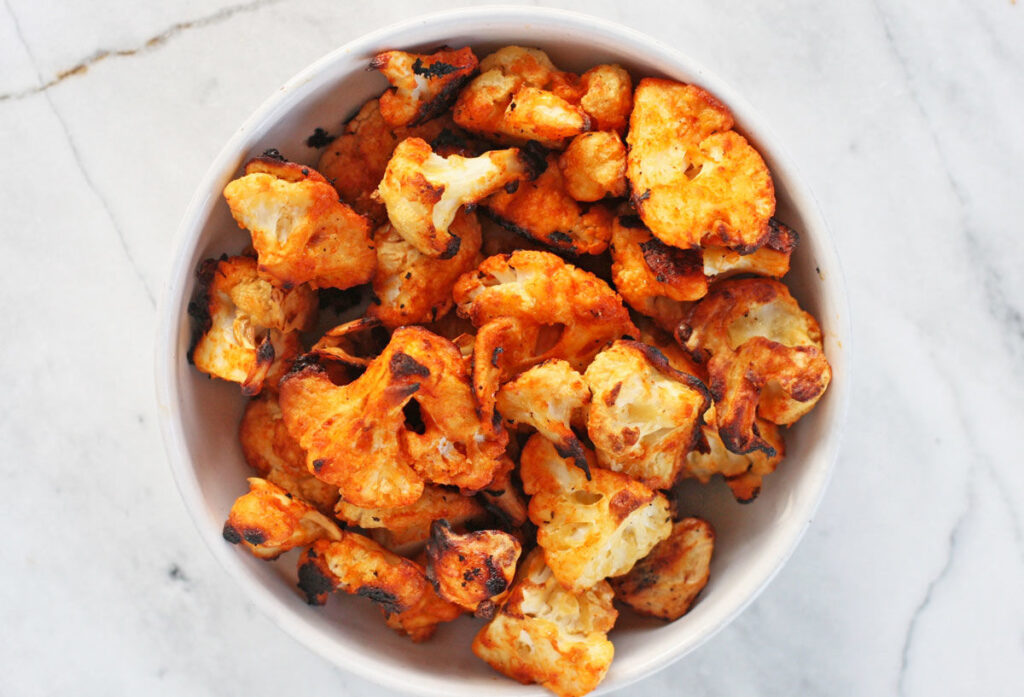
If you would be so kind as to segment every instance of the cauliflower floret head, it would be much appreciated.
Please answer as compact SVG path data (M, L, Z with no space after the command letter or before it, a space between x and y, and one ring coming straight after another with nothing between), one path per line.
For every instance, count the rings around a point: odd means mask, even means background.
M419 564L394 554L367 537L343 530L338 541L319 540L305 551L299 561L299 587L310 604L323 604L329 592L336 590L368 598L380 608L389 626L416 642L425 641L433 635L439 623L451 621L462 614L462 609L437 595Z
M615 198L624 196L627 190L626 174L626 148L619 135L613 131L593 131L575 137L558 159L558 165L564 180L565 191L576 201L591 202L607 197Z
M523 547L513 535L499 530L483 530L461 534L454 532L448 521L441 518L431 525L431 539L427 546L427 559L426 574L440 596L486 619L492 619L497 608L506 597L516 571L516 565Z
M607 577L624 574L671 532L671 517L667 497L624 474L596 467L590 467L590 478L568 458L560 456L552 443L539 434L534 434L522 451L520 470L525 492L532 495L529 506L530 520L538 527L537 542L544 551L545 561L563 587L575 592L585 590Z
M784 284L771 278L727 279L715 285L706 297L696 304L679 330L680 337L695 360L706 363L712 393L715 399L719 435L728 450L742 454L758 449L770 456L775 454L773 446L757 431L756 415L780 425L792 424L813 408L830 382L831 370L823 350L821 329L813 316L801 309Z
M385 121L393 128L418 124L441 115L448 109L461 87L478 68L478 60L469 46L458 50L452 50L446 47L428 55L393 50L377 54L370 63L370 67L381 71L393 87L380 96L380 110Z
M223 530L223 537L233 544L243 543L255 556L267 560L275 559L285 552L296 547L309 545L319 539L338 539L341 533L336 523L309 504L276 485L260 478L248 478L250 491L237 499L233 504Z
M408 138L396 147L378 188L378 192L386 207L389 219L397 232L424 255L446 259L454 257L459 251L461 239L448 230L460 206L474 203L509 183L526 178L531 172L530 164L517 148L490 151L478 157L467 158L456 155L445 158L435 154L428 143L418 138Z
M308 282L314 287L333 287L343 289L369 282L376 263L368 220L338 200L337 191L317 172L309 167L261 156L247 163L244 176L229 183L223 191L232 214L239 226L248 229L258 256L260 272L275 279L282 286L289 287Z
M706 387L697 377L674 370L658 349L638 342L620 340L597 355L583 376L593 394L587 425L588 432L594 444L598 461L602 467L628 474L654 489L668 489L675 483L684 465L686 455L693 447L700 432L702 416L710 404L710 397Z
M715 538L711 525L700 518L686 518L674 524L671 535L660 543L626 575L611 579L616 598L641 614L674 620L686 614L707 582Z
M708 244L732 247L744 252L753 251L765 243L769 234L768 222L775 210L775 196L771 176L762 158L744 137L732 130L733 118L727 108L711 95L698 87L662 79L644 78L636 90L628 137L627 176L631 184L633 202L645 223L656 236L666 243L680 248L693 248Z
M701 250L705 276L719 280L742 273L747 273L776 278L780 278L788 273L791 255L798 241L797 233L772 217L769 221L769 237L765 244L750 254L741 254L732 248L717 246L708 246Z
M615 64L597 65L584 73L579 80L581 92L580 104L592 120L593 129L601 131L615 131L620 134L625 133L633 103L632 81L628 72L620 66Z
M298 330L308 327L316 308L316 295L305 285L283 290L258 275L257 261L248 256L205 260L198 269L196 298L189 304L189 313L195 321L193 340L188 357L197 369L212 376L241 384L244 395L258 394L266 384L273 389L293 357L301 351Z
M561 586L545 563L540 549L530 553L522 562L508 599L494 619L479 631L473 643L473 652L496 670L524 684L539 683L560 697L580 697L596 688L604 677L612 661L614 649L607 636L618 615L612 603L613 591L605 580L579 593L569 592Z

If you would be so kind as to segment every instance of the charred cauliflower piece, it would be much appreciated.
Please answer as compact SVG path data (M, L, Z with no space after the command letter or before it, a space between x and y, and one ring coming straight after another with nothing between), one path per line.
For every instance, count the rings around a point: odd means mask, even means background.
M248 256L205 260L199 267L196 299L189 305L189 313L197 322L188 358L197 369L211 376L241 384L243 393L249 395L258 394L265 385L274 388L290 361L301 349L297 331L307 327L316 309L316 295L306 286L300 286L284 291L259 276L256 261Z
M376 275L373 280L374 301L368 309L368 315L379 318L388 328L435 321L447 314L453 304L451 293L456 280L464 273L473 269L478 263L481 244L480 227L475 213L459 210L450 227L450 232L461 241L458 252L451 259L442 259L421 254L388 223L376 231L374 238L378 259Z
M644 222L656 236L667 244L682 248L716 245L734 248L743 253L754 251L766 242L769 234L768 222L775 210L775 196L771 176L762 158L744 137L732 130L734 123L730 111L710 94L698 87L662 79L644 78L635 92L628 137L627 176L631 184L633 202Z
M579 81L581 93L580 102L582 107L591 118L592 126L596 131L614 131L622 135L626 130L633 105L633 96L632 81L627 71L618 64L598 65L582 74Z
M667 245L649 232L638 218L623 215L614 222L611 248L613 281L616 289L635 310L651 318L664 330L673 332L685 315L685 302L699 299L705 295L708 287L699 250L687 250Z
M425 575L423 568L415 562L395 555L368 538L356 533L342 531L338 541L319 540L304 552L299 563L299 587L310 604L324 604L329 592L336 590L368 598L380 608L389 626L417 643L431 638L439 623L451 621L463 613L460 608L438 596Z
M597 355L583 376L593 394L586 428L594 444L599 464L603 467L627 474L654 489L667 489L674 485L684 465L686 454L692 449L700 432L702 416L710 404L710 396L704 384L696 377L674 370L659 350L638 342L620 340Z
M224 196L238 225L249 231L258 256L260 272L269 276L286 288L308 282L315 288L328 287L344 289L368 282L372 276L376 262L368 220L338 200L337 193L321 174L309 167L261 156L247 163L244 176L229 183L224 190Z
M719 280L743 273L747 273L781 279L788 272L792 253L798 242L797 233L774 218L769 221L769 236L765 244L752 253L743 255L736 251L727 247L709 246L702 250L704 273L709 279Z
M605 578L626 573L660 541L668 536L671 530L671 517L667 498L625 474L591 466L588 476L569 459L559 455L552 443L536 433L526 444L521 457L520 470L525 492L532 496L528 508L530 520L538 527L537 543L543 549L546 562L562 586L571 591L580 592L593 586ZM586 456L592 458L593 454L587 450Z
M520 532L528 520L527 503L520 489L513 481L511 475L514 464L510 462L506 470L498 474L492 482L484 489L479 492L478 496L486 507L505 529Z
M378 192L386 207L388 216L396 231L418 251L426 256L450 259L458 253L461 239L449 230L458 209L463 205L475 203L507 184L526 178L530 172L530 165L517 148L490 151L478 157L467 158L456 155L445 158L435 154L428 143L418 138L408 138L396 147L378 188Z
M532 238L557 249L576 255L599 254L605 250L611 237L611 228L614 217L610 209L603 204L581 205L569 193L556 155L549 154L546 161L546 169L534 181L520 181L517 188L498 191L483 201L482 205L493 220L524 237Z
M578 103L580 97L576 76L558 71L543 51L509 45L484 58L480 65L481 73L462 90L453 108L453 118L457 124L470 131L505 142L523 143L533 139L548 148L561 148L566 140L590 129L591 119Z
M472 50L468 47L453 51L447 47L430 54L416 54L393 50L377 54L370 63L371 68L379 70L393 86L380 97L380 112L386 123L393 128L416 125L439 116L446 111L454 100L460 88L478 68L478 61Z
M610 580L617 598L641 614L674 620L686 614L707 582L715 538L713 528L705 521L698 518L686 518L674 524L671 535L655 547L648 556L638 562L628 574Z
M338 501L335 511L338 518L350 524L367 530L373 539L391 551L404 552L429 539L431 525L435 520L444 519L459 528L471 522L477 522L486 517L486 510L476 499L442 487L428 484L418 500L409 505L390 508L366 508L353 505L342 499Z
M784 284L771 278L728 279L715 285L706 297L694 306L679 333L685 347L698 362L706 363L712 392L716 405L718 432L726 448L740 454L760 450L770 457L776 450L757 430L756 416L781 425L790 425L812 409L830 382L831 370L823 350L821 329L814 317L801 309Z
M290 494L310 503L325 514L331 513L338 498L338 490L311 475L306 468L306 453L297 442L287 431L279 405L277 395L268 391L248 402L239 429L239 439L246 462L266 480L284 489Z
M289 431L307 451L307 465L318 478L338 487L347 502L367 508L404 506L415 502L422 493L425 480L475 491L487 486L501 468L507 433L494 431L477 418L467 367L458 348L451 342L418 327L397 328L384 352L355 381L343 386L333 385L325 369L314 361L302 361L281 383L281 408Z
M626 174L626 148L618 134L613 131L595 131L576 136L558 159L558 164L564 183L565 190L575 201L594 202L606 197L616 198L624 196L627 190Z
M484 530L462 534L454 533L448 521L441 519L432 524L430 541L427 546L427 559L426 574L441 597L485 619L490 619L506 596L516 572L516 565L522 550L520 542L509 533L496 530Z
M366 367L382 352L390 338L378 319L374 317L364 317L342 324L327 330L310 351L320 357L351 366Z
M560 585L546 565L541 550L536 549L523 560L508 599L493 620L480 630L473 642L473 652L501 673L524 684L539 683L560 697L580 697L595 689L604 677L612 661L614 649L606 635L618 617L613 605L613 591L605 580L579 593L568 592Z
M243 542L253 555L265 560L275 559L290 549L311 544L318 539L339 539L341 532L336 524L309 504L299 499L280 487L260 478L248 478L250 491L237 499L233 504L223 530L223 538L234 545Z
M387 218L384 204L375 198L375 193L397 144L410 137L419 137L430 143L453 125L451 117L444 116L413 126L393 128L383 119L378 98L364 104L360 110L345 126L344 133L329 144L321 155L317 168L334 187L343 200L359 213L370 219L374 227L382 224Z
M573 423L583 425L586 419L584 415L591 398L590 390L582 377L564 360L552 359L530 369L502 387L497 397L497 408L507 422L517 425L522 424L531 426L553 443L557 451L564 457L572 458L576 465L587 472L588 468L584 445L572 430Z
M774 454L770 455L760 450L755 450L745 454L737 454L727 449L719 436L715 409L713 405L704 415L706 422L701 429L708 448L695 449L687 455L683 476L695 478L706 484L714 474L721 474L738 502L747 503L753 501L760 492L763 478L774 471L786 452L780 428L775 424L760 418L755 418L755 425L758 433Z

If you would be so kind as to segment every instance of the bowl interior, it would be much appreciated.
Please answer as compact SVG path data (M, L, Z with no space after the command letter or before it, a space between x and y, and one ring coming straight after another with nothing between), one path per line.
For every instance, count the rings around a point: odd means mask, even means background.
M303 142L318 126L334 133L364 101L379 94L386 84L380 75L364 70L373 53L386 49L427 50L442 44L473 46L479 56L508 43L541 47L564 69L579 71L603 62L620 62L636 76L663 76L703 85L734 110L739 127L764 155L774 175L780 218L802 235L786 281L803 306L820 320L834 374L832 387L813 412L787 433L787 457L753 504L737 505L721 480L706 486L686 483L679 491L683 511L707 518L716 528L718 541L709 584L690 614L668 625L624 612L612 634L617 656L600 691L620 687L687 653L725 624L751 600L785 561L808 523L823 490L838 447L838 432L846 397L846 301L833 247L815 204L786 157L743 100L696 63L639 34L604 22L557 11L493 9L486 11L461 11L410 22L372 34L336 51L304 71L262 107L236 135L212 167L182 225L177 255L164 300L157 371L165 436L178 483L206 541L252 599L298 639L337 664L392 687L421 694L523 694L544 691L505 680L470 653L469 645L481 622L466 618L442 627L432 642L415 646L385 627L375 608L360 599L336 594L324 608L308 608L295 592L295 552L272 564L259 561L220 540L220 529L233 500L246 490L245 478L250 475L237 442L237 428L244 404L236 385L206 379L185 361L191 331L185 308L194 291L194 270L202 259L245 248L248 235L234 223L219 193L246 159L274 146L290 159L314 165L319 153Z

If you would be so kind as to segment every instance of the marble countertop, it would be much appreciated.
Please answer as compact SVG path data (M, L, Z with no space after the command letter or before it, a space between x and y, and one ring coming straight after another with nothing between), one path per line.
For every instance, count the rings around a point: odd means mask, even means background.
M1024 470L1009 444L1024 428L1024 7L1009 0L834 3L799 0L759 3L732 0L630 3L593 0L560 4L644 30L694 56L743 92L792 151L832 226L852 297L856 379L844 447L817 517L791 561L743 616L688 657L624 692L651 695L1019 695L1024 693ZM167 272L175 229L195 186L222 144L262 100L304 65L370 28L450 5L426 0L348 5L328 0L169 0L153 3L4 0L0 15L0 258L6 263L0 293L11 326L0 344L0 463L7 493L0 514L4 555L0 582L0 695L380 695L386 693L308 652L247 603L201 542L170 477L156 420L152 373L157 300Z

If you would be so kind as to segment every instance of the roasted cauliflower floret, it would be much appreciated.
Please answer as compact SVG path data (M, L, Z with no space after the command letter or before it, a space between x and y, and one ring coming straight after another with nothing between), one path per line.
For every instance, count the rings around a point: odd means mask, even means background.
M419 137L430 143L453 125L453 121L446 115L415 126L392 128L382 117L378 98L365 103L358 113L346 124L343 134L330 143L321 155L317 168L330 182L344 201L359 213L369 218L374 226L382 224L387 218L384 204L376 199L375 193L397 144L410 137Z
M319 357L351 366L367 367L384 349L391 338L376 317L363 317L328 329L309 351Z
M744 503L752 502L760 492L763 478L774 471L786 452L780 427L761 418L755 418L755 425L758 433L774 454L769 455L761 450L754 450L745 454L737 454L727 449L719 436L714 405L705 414L705 423L701 428L707 447L694 449L687 456L682 476L695 478L704 483L708 482L713 475L721 473L737 501Z
M500 140L522 143L533 139L550 148L560 148L567 139L590 129L591 119L578 103L580 96L576 75L558 71L543 51L509 45L484 58L480 65L481 74L462 90L453 108L453 117L456 123L470 131Z
M281 408L289 431L307 451L307 465L320 479L339 487L346 501L366 508L403 506L415 502L422 493L425 480L475 491L487 486L501 468L507 434L479 421L476 412L467 368L459 349L451 342L418 327L397 328L384 352L371 362L364 373L348 385L334 386L324 368L314 361L304 361L281 381ZM408 423L410 410L419 411L416 423Z
M718 280L742 273L747 273L776 278L780 278L788 273L791 255L798 241L798 236L794 231L772 217L769 221L769 237L765 244L752 253L743 255L729 247L708 246L701 251L705 276Z
M247 163L244 176L229 183L223 192L236 223L250 232L259 263L259 270L286 288L308 282L314 287L348 288L368 282L372 276L376 262L368 220L337 199L337 193L321 174L309 167L262 156Z
M675 483L684 465L686 454L692 449L700 432L702 416L711 403L708 390L698 378L675 370L657 349L638 342L620 340L597 355L583 376L593 395L586 428L594 444L599 464L603 467L628 474L654 489L668 489Z
M579 81L581 93L580 104L592 120L592 127L598 131L615 131L620 134L625 133L633 103L632 81L627 70L615 64L598 65L582 74Z
M458 253L461 241L449 228L459 208L464 205L475 203L508 184L526 178L530 172L530 164L517 148L490 151L478 157L467 158L456 155L445 158L435 154L428 143L418 138L409 138L396 147L377 190L386 207L389 219L397 232L422 254L448 260Z
M444 518L459 529L471 522L478 522L487 516L483 505L474 498L443 487L427 484L418 500L408 505L390 508L366 508L353 505L342 499L338 501L335 511L338 518L350 524L367 530L373 539L391 551L404 552L429 539L431 524L436 520Z
M568 592L560 585L546 565L541 550L537 549L528 555L521 564L508 599L493 620L480 630L473 642L473 652L498 671L524 684L539 683L560 697L580 697L595 689L604 677L612 661L614 649L607 636L618 615L613 605L613 591L605 580L579 593Z
M686 518L674 524L671 535L655 547L648 556L638 562L628 574L610 580L616 598L640 613L673 621L687 613L709 579L709 568L714 547L715 535L711 525L699 518Z
M572 430L572 424L585 425L585 412L590 402L591 394L586 382L565 360L552 359L525 371L514 380L505 384L497 394L497 409L510 424L531 426L553 443L556 449L562 456L571 458L577 466L587 471L588 465L583 444Z
M762 158L744 137L732 130L734 123L730 111L710 94L698 87L662 79L644 78L636 90L628 137L627 176L631 184L633 202L644 222L656 236L667 244L682 248L694 248L706 245L727 246L748 254L763 245L769 236L768 222L775 210L775 196L771 176Z
M589 475L575 466L571 459L559 455L552 443L537 433L526 444L521 457L520 470L525 492L532 496L528 508L530 520L538 527L537 543L543 549L546 562L562 586L574 592L581 592L607 577L626 573L660 541L670 534L671 518L667 497L624 474L591 465ZM594 458L589 449L585 456Z
M450 227L450 232L461 241L458 252L451 259L441 259L422 254L388 223L377 230L374 237L378 260L376 275L373 280L374 299L368 310L368 315L379 318L388 328L434 321L446 315L453 305L451 294L457 278L477 266L481 244L480 227L475 213L459 210Z
M393 50L377 54L370 63L370 67L381 71L393 87L380 96L380 112L386 123L393 128L416 125L439 116L446 111L454 100L460 88L478 68L478 61L470 47L454 50L446 47L428 55Z
M275 559L290 549L311 544L318 539L338 539L341 533L337 525L329 518L318 511L314 507L278 486L260 478L248 478L250 491L237 499L233 504L223 530L223 537L234 545L243 542L253 555L265 560Z
M439 623L451 621L463 613L461 609L437 595L419 564L391 553L367 537L343 530L338 541L319 540L303 553L299 563L299 587L310 604L324 604L329 592L338 590L370 599L381 609L389 626L417 643L431 638Z
M715 285L706 297L693 307L684 325L680 325L679 336L694 359L706 365L716 406L718 431L723 443L730 451L741 454L759 450L770 456L775 454L773 446L757 431L756 416L781 425L790 425L812 409L831 381L831 369L823 350L821 329L813 316L801 309L784 284L771 278L729 279Z
M195 299L189 306L189 313L195 321L193 341L187 357L197 369L211 376L241 384L243 393L249 395L258 394L265 385L274 388L290 361L301 349L297 331L308 327L316 308L316 295L305 285L286 290L279 288L259 276L256 261L248 256L205 260L197 271L197 291Z
M284 489L289 493L312 504L323 513L331 513L338 498L338 489L324 483L308 472L306 465L306 453L288 432L279 406L277 394L267 391L248 402L239 429L239 439L246 462L266 480Z
M613 212L603 204L581 205L569 193L556 154L549 154L546 160L546 169L534 181L520 181L517 188L498 191L483 201L482 205L489 216L501 225L525 237L533 238L559 250L573 254L599 254L607 248L612 232Z
M613 131L595 131L576 136L558 159L558 164L564 183L565 190L575 201L592 202L607 197L623 197L627 191L626 174L626 148L618 134Z
M440 596L481 617L491 619L508 592L516 571L516 565L523 547L514 536L506 532L495 530L483 530L461 534L454 532L448 521L441 519L431 525L431 538L427 545L427 559L426 574Z

